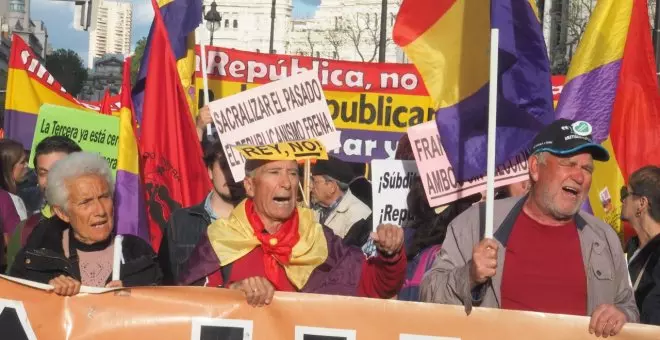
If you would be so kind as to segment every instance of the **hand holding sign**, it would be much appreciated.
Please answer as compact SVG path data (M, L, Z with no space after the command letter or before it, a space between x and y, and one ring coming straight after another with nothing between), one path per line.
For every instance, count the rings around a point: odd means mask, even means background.
M402 248L404 239L403 229L397 226L389 224L385 224L377 227L376 232L371 234L371 238L372 238L376 247L381 254L388 257L398 254Z
M53 287L53 292L58 295L65 296L73 296L79 293L81 285L81 282L78 281L71 277L63 275L54 278L47 283Z
M243 291L247 299L248 304L254 307L259 307L270 304L274 296L275 290L272 284L265 277L250 277L230 285L228 288Z

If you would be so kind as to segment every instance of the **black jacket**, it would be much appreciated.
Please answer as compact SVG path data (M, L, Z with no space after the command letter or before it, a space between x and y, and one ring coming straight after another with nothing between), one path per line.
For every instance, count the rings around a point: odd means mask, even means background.
M371 214L366 218L360 220L353 225L346 234L343 239L343 243L346 245L360 247L360 248L366 244L373 229L372 222L373 214Z
M47 283L52 279L60 275L69 276L79 281L81 280L76 249L69 249L70 258L66 257L63 249L62 240L64 231L71 228L69 224L55 217L40 222L37 233L32 234L27 245L19 251L9 274L12 276L42 283ZM122 250L124 262L121 266L121 272L120 279L125 287L159 285L162 280L162 273L156 261L156 255L149 244L140 238L132 235L123 235Z
M635 291L635 298L640 314L640 322L646 324L660 325L660 234L647 243L630 263L629 266L630 275L633 285L637 280L642 268L646 268Z
M177 284L176 279L184 268L190 255L211 223L211 219L204 206L205 200L199 204L188 208L177 209L173 212L168 222L164 231L159 252L159 261L164 273L164 282L167 286Z

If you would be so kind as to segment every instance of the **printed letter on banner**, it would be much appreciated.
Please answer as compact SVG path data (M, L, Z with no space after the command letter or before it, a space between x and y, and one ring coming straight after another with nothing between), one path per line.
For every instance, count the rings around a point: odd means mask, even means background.
M340 148L340 135L334 126L318 76L314 71L306 71L290 77L286 78L210 103L209 107L235 181L243 181L245 159L237 149L231 146L242 145L259 146L290 141L303 141L313 139L320 141L327 151Z
M414 161L390 160L374 160L371 162L372 172L373 221L374 232L379 224L392 224L400 226L404 226L412 220L408 209L407 198L413 179L418 173L417 167Z
M435 207L447 204L457 200L486 190L486 179L485 175L477 178L473 178L464 182L458 182L440 141L440 136L435 122L428 122L408 128L408 133L410 141L428 201L431 207ZM522 181L528 179L527 154L521 154L511 161L496 169L495 186L498 187Z

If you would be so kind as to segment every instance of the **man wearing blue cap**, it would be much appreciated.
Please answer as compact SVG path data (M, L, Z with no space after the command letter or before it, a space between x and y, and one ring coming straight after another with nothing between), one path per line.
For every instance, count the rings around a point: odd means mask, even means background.
M486 307L565 314L591 316L589 332L604 337L616 335L626 322L637 322L640 318L628 276L624 256L618 236L609 225L591 215L580 210L582 203L587 199L594 169L594 161L608 161L609 153L591 139L592 126L587 122L559 119L543 129L533 141L532 152L528 162L531 186L529 195L494 201L494 239L483 238L485 207L483 203L472 207L452 221L440 254L421 284L421 300L431 302L464 305L468 313L473 305Z

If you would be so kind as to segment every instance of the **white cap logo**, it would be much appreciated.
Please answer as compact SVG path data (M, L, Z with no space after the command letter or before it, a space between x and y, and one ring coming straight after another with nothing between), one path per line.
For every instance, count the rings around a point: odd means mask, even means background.
M592 127L588 122L584 121L577 121L572 124L572 128L574 133L580 136L586 136L591 135L592 131Z

